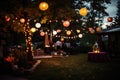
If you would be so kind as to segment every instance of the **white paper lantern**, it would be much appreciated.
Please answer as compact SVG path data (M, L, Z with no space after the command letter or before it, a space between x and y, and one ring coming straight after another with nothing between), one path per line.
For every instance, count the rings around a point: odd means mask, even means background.
M80 34L78 35L80 39L81 38L83 37L83 34Z
M40 23L36 23L35 26L36 28L40 28L41 26L41 24Z

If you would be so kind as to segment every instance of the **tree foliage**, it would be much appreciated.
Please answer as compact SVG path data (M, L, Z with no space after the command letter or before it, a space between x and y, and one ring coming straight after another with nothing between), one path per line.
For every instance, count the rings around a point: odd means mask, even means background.
M107 9L106 4L110 4L110 0L63 0L65 1L59 0L2 0L0 4L0 15L2 18L0 20L0 25L4 24L3 27L8 26L12 29L17 32L21 32L23 29L22 24L20 27L19 23L19 19L22 17L25 17L24 13L26 13L27 17L32 20L41 21L44 19L46 19L48 21L53 21L53 23L49 22L48 22L47 26L56 26L53 28L59 28L57 27L63 26L62 23L63 22L55 23L55 20L61 21L64 20L71 20L71 24L70 29L74 30L75 29L82 29L84 33L84 31L88 30L88 27L92 27L95 28L101 25L97 24L100 23L102 23L104 16L110 15L104 10ZM44 2L43 1L47 2L49 5L49 6L48 10L44 11L40 10L39 7L38 8L40 2ZM79 14L77 14L78 10L83 7L86 7L88 9L89 13L84 17ZM7 24L4 23L4 18L6 15L10 17L11 19L11 23ZM16 22L12 23L13 21L17 21ZM77 12L76 10L77 8ZM97 23L95 22L99 22ZM63 27L62 29L64 29ZM88 31L87 32L88 34Z
M89 26L93 26L91 27L96 26L95 23L97 20L102 23L104 17L109 15L106 11L107 8L106 5L111 3L111 0L74 0L74 6L75 4L74 8L79 10L80 8L85 7L89 10L89 12L87 16L87 21L89 22L88 25Z

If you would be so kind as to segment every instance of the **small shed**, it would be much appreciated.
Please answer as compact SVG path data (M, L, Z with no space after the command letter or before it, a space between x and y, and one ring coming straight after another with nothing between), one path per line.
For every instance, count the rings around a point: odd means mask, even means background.
M111 57L115 56L113 57L120 57L120 26L114 26L116 27L112 27L108 29L104 30L103 30L99 33L97 33L98 37L98 43L101 51L107 51L110 55Z

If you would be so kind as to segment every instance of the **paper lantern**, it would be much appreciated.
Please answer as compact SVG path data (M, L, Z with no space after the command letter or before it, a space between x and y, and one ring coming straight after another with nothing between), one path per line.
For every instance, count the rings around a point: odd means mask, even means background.
M43 32L44 31L40 32L40 36L44 36L46 34Z
M113 18L112 17L108 17L107 20L108 22L112 22L113 20Z
M8 21L10 21L10 17L6 16L5 15L5 20Z
M68 27L70 24L70 22L66 20L66 21L63 22L63 26Z
M80 39L81 38L84 36L81 34L78 35Z
M94 34L95 32L94 28L93 30L90 31L91 34Z
M36 33L36 28L31 28L30 31L34 33L35 31Z
M57 29L57 33L60 33L61 31L61 29Z
M36 28L40 28L41 26L41 24L40 23L36 23L35 26Z
M57 31L53 31L53 35L56 35L57 33Z
M64 41L64 39L65 38L61 37L61 41Z
M79 11L80 15L85 16L89 13L88 12L87 8L81 8Z
M80 30L79 29L75 30L78 32L76 33L80 33Z
M97 32L101 32L101 27L97 27L96 30Z
M69 30L67 31L66 32L67 35L71 35L71 31Z
M23 18L21 18L20 21L21 23L25 23L25 19Z
M89 27L89 30L91 34L95 33L95 30L91 27Z
M41 2L39 5L40 10L44 10L43 11L47 10L49 6L48 3L44 2Z

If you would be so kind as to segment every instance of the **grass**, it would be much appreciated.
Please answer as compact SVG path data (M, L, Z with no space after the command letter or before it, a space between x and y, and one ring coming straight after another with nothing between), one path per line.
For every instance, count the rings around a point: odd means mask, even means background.
M34 72L26 76L28 79L29 80L119 80L120 78L119 74L120 68L119 60L114 59L107 62L99 63L87 61L87 54L78 54L76 55L71 55L67 57L53 58L44 59L40 59L42 62L37 67L34 71Z

